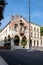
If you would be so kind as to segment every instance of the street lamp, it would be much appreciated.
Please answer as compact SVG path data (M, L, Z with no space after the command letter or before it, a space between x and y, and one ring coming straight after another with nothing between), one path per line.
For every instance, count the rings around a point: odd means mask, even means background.
M29 49L31 49L31 44L30 33L30 0L29 1Z
M4 9L6 5L7 4L5 0L0 0L0 22L4 17L3 15Z

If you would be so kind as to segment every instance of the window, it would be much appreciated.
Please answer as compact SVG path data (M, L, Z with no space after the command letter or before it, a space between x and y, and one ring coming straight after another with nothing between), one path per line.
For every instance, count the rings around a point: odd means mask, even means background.
M34 33L34 37L36 37L36 33Z
M37 38L39 38L39 32L37 35Z
M11 29L11 27L9 27L9 32Z
M31 33L31 37L33 37L33 33Z
M16 29L16 26L14 26L14 29Z
M20 25L23 26L24 24L21 19L20 21Z
M6 36L7 34L7 29L6 31Z
M22 31L22 27L21 26L20 31Z
M22 22L22 20L19 21Z
M31 31L33 29L32 25L31 27Z
M26 25L24 28L24 31L26 31Z
M36 31L36 27L34 27L34 31Z
M14 25L14 30L16 30L17 26L17 24Z
M39 29L37 27L37 32L39 32Z

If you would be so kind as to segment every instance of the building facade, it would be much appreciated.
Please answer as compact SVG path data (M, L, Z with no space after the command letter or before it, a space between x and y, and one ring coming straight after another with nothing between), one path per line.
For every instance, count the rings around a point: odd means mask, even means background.
M34 47L40 47L40 42L41 44L40 39L40 26L36 24L32 23L30 23L30 35L33 48Z
M11 38L18 37L19 38L19 43L18 44L19 46L23 46L21 45L21 42L24 36L26 38L27 41L27 44L26 44L25 48L27 48L28 49L30 45L30 47L40 47L41 46L41 39L40 39L41 37L40 37L40 26L31 22L30 22L30 30L29 30L29 22L27 22L22 16L18 16L17 14L16 16L11 16L11 21L0 31L0 47L2 45L3 46L4 45L4 42L2 42L4 40L5 37L8 37L9 34L11 36ZM29 43L29 35L30 35L30 43ZM30 31L30 32L29 32ZM14 45L15 45L15 44Z

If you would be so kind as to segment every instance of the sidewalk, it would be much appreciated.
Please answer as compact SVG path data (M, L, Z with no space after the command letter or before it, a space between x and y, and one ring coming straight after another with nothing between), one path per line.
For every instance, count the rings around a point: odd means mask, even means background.
M34 47L31 49L36 50L43 51L43 47Z
M0 65L8 65L2 57L0 55Z

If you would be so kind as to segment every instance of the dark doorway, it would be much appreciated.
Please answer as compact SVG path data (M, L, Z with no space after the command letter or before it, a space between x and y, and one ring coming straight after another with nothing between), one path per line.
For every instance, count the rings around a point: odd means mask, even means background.
M35 46L35 39L34 41L34 48Z
M37 42L37 48L39 44L39 43L38 39Z
M14 39L14 43L17 47L19 44L19 36L15 36Z
M30 40L29 49L33 48L32 47L32 40Z
M23 47L24 49L27 43L27 38L24 36L22 39L21 44Z

